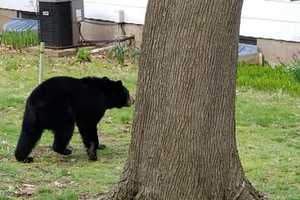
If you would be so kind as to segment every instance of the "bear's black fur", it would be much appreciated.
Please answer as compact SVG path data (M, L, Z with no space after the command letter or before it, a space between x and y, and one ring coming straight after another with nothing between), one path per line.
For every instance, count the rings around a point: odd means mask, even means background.
M67 147L72 136L75 123L77 125L90 160L97 160L97 150L99 143L97 133L97 125L107 109L114 108L120 108L125 106L129 106L133 103L133 99L129 94L128 90L123 86L121 81L115 81L111 80L106 77L101 78L91 77L87 77L80 79L69 77L55 77L45 81L35 88L28 98L26 104L23 120L22 128L19 140L15 152L16 159L21 162L32 162L33 158L27 156L29 155L45 129L51 130L54 134L53 150L61 154L67 155L72 153Z

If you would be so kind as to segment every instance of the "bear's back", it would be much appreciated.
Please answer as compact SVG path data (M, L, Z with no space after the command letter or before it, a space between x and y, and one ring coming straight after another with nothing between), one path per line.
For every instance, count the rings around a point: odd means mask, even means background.
M81 87L79 79L71 77L61 76L59 77L54 77L47 80L43 82L34 89L30 95L27 101L28 103L29 101L31 105L35 107L40 107L51 102L63 102L68 100L74 93L78 93L79 90L80 92Z

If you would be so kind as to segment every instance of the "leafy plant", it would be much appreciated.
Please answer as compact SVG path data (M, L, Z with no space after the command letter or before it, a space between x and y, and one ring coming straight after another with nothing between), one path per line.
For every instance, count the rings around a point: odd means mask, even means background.
M296 68L295 67L294 74L296 79L300 82L300 66Z
M25 47L33 46L38 45L40 41L39 38L38 33L30 30L26 30L28 31L17 32L15 31L3 32L0 37L0 45L2 45L15 49L21 49Z
M131 57L129 57L131 61L131 63L136 64L138 64L141 52L141 49L136 47L132 48L129 48L129 56Z
M140 49L135 47L129 47L121 43L119 43L109 50L107 55L109 59L113 60L115 59L119 65L124 66L125 64L125 60L127 59L133 64L137 64L139 59L140 53Z
M86 62L91 62L91 54L89 50L85 48L79 48L76 55L76 62L81 62L79 63Z
M294 59L294 62L291 63L287 65L284 65L286 68L288 72L292 73L296 80L300 82L300 60L298 59Z
M120 43L116 44L118 45L113 46L113 48L111 48L108 52L108 58L114 60L112 59L116 59L118 64L122 66L124 66L125 60L125 52L127 49L128 48L124 46Z

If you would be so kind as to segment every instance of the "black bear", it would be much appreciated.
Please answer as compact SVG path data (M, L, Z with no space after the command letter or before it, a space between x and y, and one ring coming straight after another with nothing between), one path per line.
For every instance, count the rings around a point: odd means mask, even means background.
M31 162L34 160L29 155L45 129L51 130L54 134L54 141L52 147L55 152L65 155L71 154L71 150L67 148L70 140L73 134L75 123L77 125L84 144L87 149L87 153L90 160L97 160L97 150L99 143L97 132L97 125L107 109L124 107L129 106L133 103L134 99L130 96L127 88L123 86L122 81L114 81L107 78L87 77L79 79L71 77L54 77L45 81L35 88L27 99L23 120L21 132L15 152L16 159L21 162Z

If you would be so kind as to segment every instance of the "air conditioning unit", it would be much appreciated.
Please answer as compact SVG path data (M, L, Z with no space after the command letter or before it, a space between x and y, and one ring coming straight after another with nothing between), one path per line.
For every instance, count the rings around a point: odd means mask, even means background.
M68 48L80 45L80 21L84 20L84 15L83 0L39 0L38 3L39 10L40 28L40 37L41 41L45 42L45 46L49 48Z

